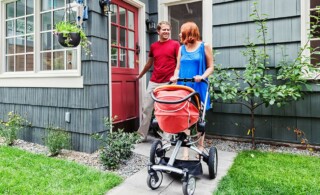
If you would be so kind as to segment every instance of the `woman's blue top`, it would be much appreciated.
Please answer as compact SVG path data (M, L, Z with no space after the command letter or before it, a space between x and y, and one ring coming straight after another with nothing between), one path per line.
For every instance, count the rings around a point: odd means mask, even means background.
M179 78L192 78L197 75L198 75L202 76L206 69L206 59L205 54L204 43L202 42L198 48L194 51L190 52L187 51L185 45L181 45L181 56L180 63ZM207 84L203 82L187 82L179 81L178 84L188 86L192 88L197 92L200 94L200 99L203 105L205 102L206 94L208 99L204 110L208 110L210 107L210 97L209 93L207 96Z

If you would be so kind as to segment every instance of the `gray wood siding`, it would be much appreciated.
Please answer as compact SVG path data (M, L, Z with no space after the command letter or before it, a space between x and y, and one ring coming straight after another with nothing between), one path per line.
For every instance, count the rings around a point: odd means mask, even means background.
M262 42L255 37L257 27L252 21L249 16L252 11L252 7L253 0L245 0L241 1L229 0L213 0L213 49L219 53L215 58L215 64L220 64L224 67L244 68L246 64L246 58L242 56L241 52L245 49L244 45L248 42L248 37L258 45ZM313 84L314 91L310 93L302 100L292 103L280 108L273 106L266 108L263 106L255 110L256 137L261 139L292 142L300 143L300 141L294 133L293 130L289 131L287 127L294 128L298 128L306 133L307 138L311 144L320 144L320 132L319 128L320 118L320 98L319 87ZM301 45L301 37L300 0L258 0L258 10L262 13L268 15L267 25L268 31L268 42L267 51L270 56L269 62L269 66L273 67L277 66L285 54L288 61L292 60L296 58ZM213 108L207 115L207 130L209 134L243 137L251 138L246 134L249 127L250 117L248 109L242 106L238 105L214 103Z

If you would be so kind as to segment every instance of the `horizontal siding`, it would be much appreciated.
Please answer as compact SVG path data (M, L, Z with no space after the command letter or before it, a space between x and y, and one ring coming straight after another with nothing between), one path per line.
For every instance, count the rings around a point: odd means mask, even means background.
M257 25L254 22L250 23L233 24L221 26L213 26L213 48L220 48L229 47L242 46L248 44L248 40L257 44L261 44L263 42L257 39ZM267 22L267 35L266 39L268 44L274 44L292 42L300 42L300 18L283 18L285 19L273 20Z
M250 22L251 18L249 16L253 9L253 2L258 2L257 7L259 12L267 15L269 19L287 18L288 17L300 16L300 0L257 0L259 1L253 0L248 1L227 1L213 2L213 26L231 24L241 23L246 22Z

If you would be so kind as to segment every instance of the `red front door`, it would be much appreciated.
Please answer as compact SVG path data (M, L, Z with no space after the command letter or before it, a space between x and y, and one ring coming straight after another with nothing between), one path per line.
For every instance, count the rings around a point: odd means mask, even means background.
M132 131L138 129L139 119L139 96L138 81L135 79L139 72L138 59L139 50L138 41L138 9L135 7L120 0L116 1L112 1L113 5L113 12L111 15L111 54L112 76L112 117L118 116L114 122L117 127L123 128L127 131Z

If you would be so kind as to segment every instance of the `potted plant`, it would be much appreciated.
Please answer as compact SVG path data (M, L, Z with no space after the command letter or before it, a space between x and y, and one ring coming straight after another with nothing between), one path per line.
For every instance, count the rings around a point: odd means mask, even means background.
M77 47L80 43L81 47L85 50L86 55L91 53L90 50L89 46L91 43L87 38L87 37L84 31L75 23L74 23L67 21L61 21L55 24L55 33L58 38L58 42L64 47Z

